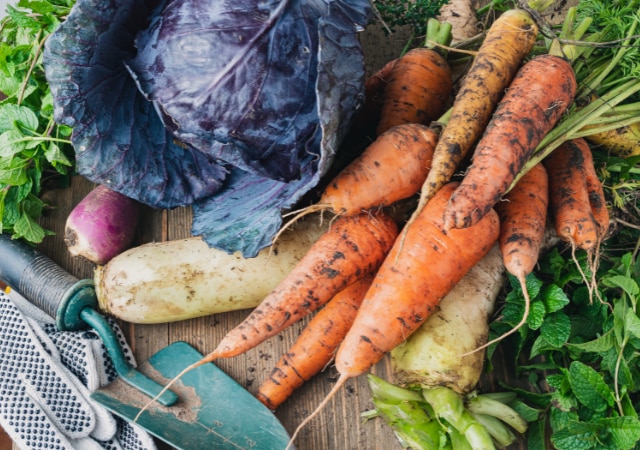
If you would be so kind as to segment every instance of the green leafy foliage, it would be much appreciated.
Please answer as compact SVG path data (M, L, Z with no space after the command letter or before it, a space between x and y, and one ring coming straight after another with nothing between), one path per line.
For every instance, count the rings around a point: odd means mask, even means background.
M73 0L22 0L14 7L8 6L7 15L0 23L0 90L5 98L0 101L0 232L37 244L49 233L38 222L46 205L39 197L45 183L50 181L65 182L74 165L73 152L69 139L72 130L68 127L56 124L53 119L53 106L42 63L42 49L46 39L64 19L73 4Z
M631 449L640 444L640 421L636 409L640 396L640 320L637 302L640 291L640 265L636 254L627 250L639 238L637 229L633 234L628 230L607 242L597 276L599 297L591 297L578 272L577 261L588 274L588 269L584 256L578 253L576 261L556 247L541 258L539 270L526 281L532 299L531 312L526 324L503 345L513 345L519 356L518 373L532 382L535 392L517 391L520 398L539 413L537 423L530 425L528 448L544 448L544 442L551 441L556 449ZM492 338L505 332L521 320L524 309L524 297L513 279L500 320L492 323Z
M409 26L412 30L415 36L422 36L426 34L427 19L437 16L441 6L448 3L448 0L440 0L436 1L426 0L407 1L389 0L374 0L373 3L378 12L380 17L392 32L398 27L405 26Z

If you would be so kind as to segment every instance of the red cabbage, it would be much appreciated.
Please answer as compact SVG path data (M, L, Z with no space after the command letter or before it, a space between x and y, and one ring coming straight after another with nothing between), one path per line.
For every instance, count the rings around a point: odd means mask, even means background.
M268 245L282 223L281 214L315 186L326 172L362 98L364 65L357 34L370 19L370 0L266 0L167 0L150 6L142 0L78 0L68 18L47 40L44 57L47 78L53 94L56 120L75 128L72 138L77 158L77 170L85 177L153 207L170 208L182 205L194 205L193 233L202 236L210 245L229 252L240 251L249 258Z

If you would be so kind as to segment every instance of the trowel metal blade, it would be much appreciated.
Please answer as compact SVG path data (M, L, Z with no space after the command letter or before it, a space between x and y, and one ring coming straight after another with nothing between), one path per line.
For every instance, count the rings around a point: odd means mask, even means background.
M288 433L273 413L234 380L212 363L207 363L186 374L170 387L181 398L174 406L166 407L154 402L147 406L151 399L119 379L92 394L92 398L117 415L135 423L156 437L181 450L221 449L286 449L290 439ZM201 354L186 342L176 342L161 350L139 366L138 370L165 385L183 369L202 358ZM145 411L138 413L146 407Z

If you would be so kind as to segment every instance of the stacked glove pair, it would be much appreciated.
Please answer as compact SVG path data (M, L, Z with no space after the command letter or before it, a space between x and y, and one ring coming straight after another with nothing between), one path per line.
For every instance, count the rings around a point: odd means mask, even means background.
M98 335L93 330L66 332L59 331L51 318L13 291L10 296L0 291L0 424L20 448L26 450L36 449L83 450L101 449L126 450L154 450L156 446L151 436L139 427L114 416L110 412L90 398L91 392L112 382L118 376ZM108 319L120 341L126 357L133 364L133 356L116 322Z

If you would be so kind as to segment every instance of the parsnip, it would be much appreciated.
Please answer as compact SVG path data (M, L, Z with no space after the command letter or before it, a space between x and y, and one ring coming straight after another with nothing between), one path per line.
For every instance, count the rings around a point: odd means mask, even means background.
M292 269L329 225L327 220L321 226L318 216L314 215L300 221L292 228L283 233L273 247L262 250L255 258L245 259L240 253L230 254L210 247L199 237L170 241L145 244L131 249L115 257L105 265L96 268L94 278L99 305L104 312L131 323L149 324L171 322L218 313L255 307Z
M440 303L440 309L429 317L417 331L390 353L394 385L371 374L367 375L375 409L365 415L369 418L379 416L392 427L402 444L413 449L434 450L445 448L463 449L494 450L497 442L501 447L510 445L516 438L514 431L524 433L528 423L509 405L510 397L476 393L475 389L482 373L485 356L484 349L475 351L488 341L490 318L497 298L505 280L505 270L499 246L495 245L490 251L450 292ZM406 409L411 406L411 415Z
M479 351L463 356L479 347L487 341L489 330L489 318L493 311L495 302L504 281L504 268L499 248L495 247L459 282L441 302L439 311L431 315L427 321L402 344L394 349L391 354L394 382L402 386L420 386L424 388L436 386L446 386L461 394L465 394L475 388L481 375L484 362L485 352Z

